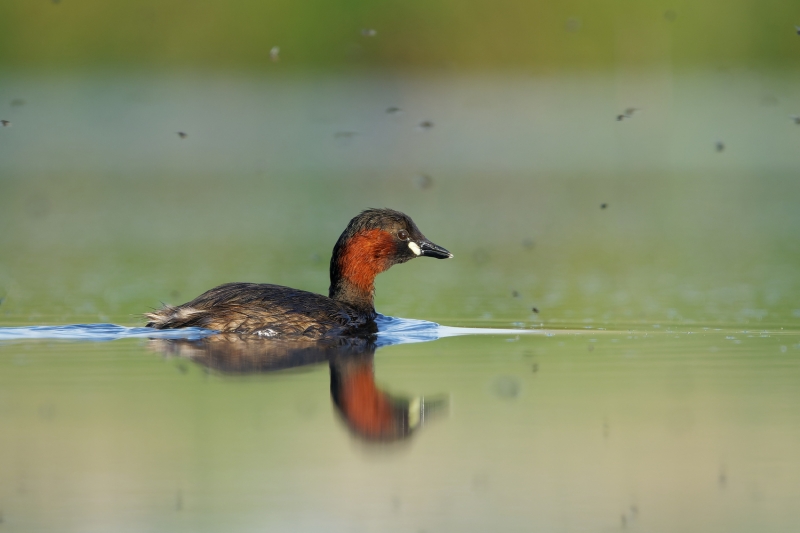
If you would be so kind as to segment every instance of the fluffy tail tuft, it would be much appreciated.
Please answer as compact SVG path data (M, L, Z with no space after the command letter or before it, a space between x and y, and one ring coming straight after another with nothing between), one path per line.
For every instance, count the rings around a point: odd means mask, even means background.
M190 327L196 325L198 315L204 311L189 307L177 307L165 305L160 309L150 313L145 313L144 316L148 321L145 327L151 327L157 329L169 329L185 327Z

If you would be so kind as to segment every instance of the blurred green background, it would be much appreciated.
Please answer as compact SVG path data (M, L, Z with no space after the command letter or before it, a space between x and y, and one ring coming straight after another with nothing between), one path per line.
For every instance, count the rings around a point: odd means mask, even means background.
M204 68L261 72L271 69L268 51L277 44L286 63L296 68L335 69L354 64L366 67L394 68L403 67L487 69L512 68L544 73L576 68L603 72L623 64L642 67L667 65L681 69L735 67L754 69L797 67L797 37L792 29L800 18L800 5L786 1L733 0L728 2L647 0L542 2L472 0L468 1L280 1L142 1L125 3L79 0L23 2L10 0L0 5L0 65L7 67L59 69L110 67L161 69ZM361 29L375 29L377 38L362 39Z
M323 366L259 376L230 377L151 352L137 339L106 343L0 342L0 531L532 531L789 531L797 528L800 346L800 143L800 3L796 1L374 1L370 2L5 0L0 3L0 119L11 122L0 130L0 326L109 322L141 326L140 314L163 303L179 304L222 282L270 282L327 293L329 251L351 217L366 207L394 207L410 214L427 237L455 253L453 261L414 260L378 277L376 307L385 314L463 326L547 328L552 335L464 337L381 348L374 359L379 385L401 394L447 394L450 414L395 448L371 449L351 438L331 410L329 374Z
M124 4L66 0L55 2L4 2L0 7L0 115L12 124L0 129L0 318L9 324L97 320L138 324L137 314L165 302L183 302L215 284L233 280L272 281L325 293L329 250L349 218L367 206L388 206L408 211L431 238L454 250L457 260L450 263L414 262L379 278L378 309L388 314L443 320L567 324L589 320L611 323L678 321L788 325L800 321L800 213L799 209L800 129L790 117L800 113L800 38L793 25L800 20L800 6L792 2L487 2L140 2Z

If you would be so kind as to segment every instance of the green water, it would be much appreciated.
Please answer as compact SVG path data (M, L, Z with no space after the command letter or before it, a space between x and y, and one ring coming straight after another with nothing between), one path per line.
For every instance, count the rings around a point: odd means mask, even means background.
M422 427L408 441L381 446L360 441L346 430L331 406L327 365L310 367L303 371L241 377L208 374L200 367L150 353L141 342L119 341L108 344L27 344L2 347L0 498L3 504L4 528L10 531L142 531L297 530L396 531L501 530L610 531L626 528L637 531L781 531L800 520L796 506L798 474L800 335L702 331L688 336L678 329L673 333L594 333L583 336L459 338L380 349L375 359L377 381L395 393L449 395L449 412Z
M325 293L330 249L349 219L366 206L389 206L409 213L428 237L456 254L450 262L419 259L378 277L376 307L384 314L459 326L549 329L553 336L469 336L379 348L374 358L376 381L391 394L445 396L449 407L402 442L371 444L350 432L332 406L328 365L234 377L155 351L143 340L102 343L22 342L0 344L0 530L5 531L634 531L788 531L800 524L800 387L800 149L800 130L787 117L797 101L791 75L726 72L680 77L657 71L606 77L426 74L275 78L179 76L8 76L0 88L0 102L25 97L25 105L5 108L13 126L0 132L0 326L105 322L140 326L139 314L163 303L181 303L227 280L271 282ZM643 108L632 120L613 120L629 104ZM393 104L405 109L398 117L384 113ZM435 122L428 132L416 127L422 119Z

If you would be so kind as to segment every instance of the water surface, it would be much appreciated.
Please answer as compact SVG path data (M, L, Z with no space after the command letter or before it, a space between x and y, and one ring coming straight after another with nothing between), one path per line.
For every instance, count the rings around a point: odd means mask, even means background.
M542 335L463 336L380 348L373 358L377 386L397 397L444 398L448 407L403 439L378 444L354 433L332 406L329 364L319 362L275 372L223 372L133 338L100 343L51 341L0 344L0 414L3 420L0 498L6 528L12 531L175 530L264 529L351 530L510 530L620 530L623 526L651 531L696 530L700 522L713 531L747 531L768 523L777 530L800 519L794 505L798 478L800 339L798 332L655 328L648 331L596 331Z

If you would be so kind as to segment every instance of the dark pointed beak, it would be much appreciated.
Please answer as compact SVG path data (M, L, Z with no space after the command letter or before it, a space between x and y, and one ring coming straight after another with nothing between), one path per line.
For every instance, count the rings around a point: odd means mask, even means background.
M421 251L420 255L429 257L433 257L439 259L444 259L453 258L453 254L444 248L428 241L423 240L419 242L420 251Z

